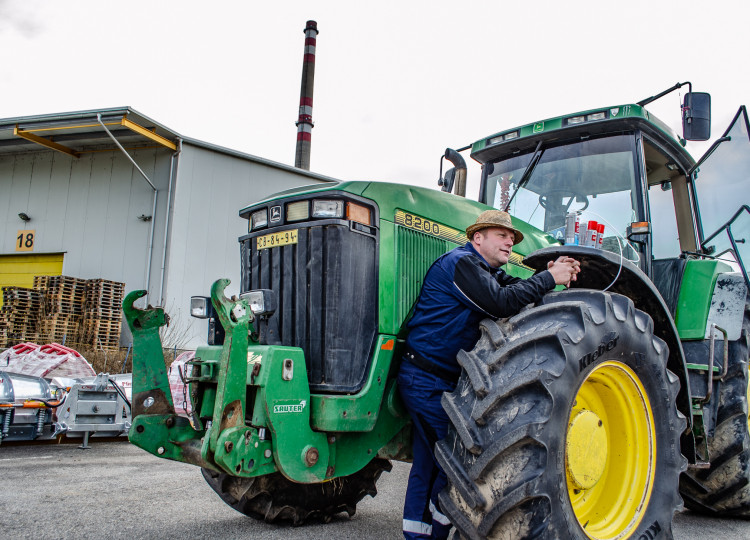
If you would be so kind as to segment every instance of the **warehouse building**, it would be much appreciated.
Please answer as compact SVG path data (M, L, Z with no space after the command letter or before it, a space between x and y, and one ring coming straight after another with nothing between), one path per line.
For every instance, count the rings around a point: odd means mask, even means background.
M238 217L239 209L278 191L302 185L328 183L333 179L183 136L128 107L0 119L0 285L31 287L35 275L64 275L87 279L102 279L125 283L125 293L142 288L148 291L147 302L153 305L163 305L173 320L172 340L177 346L193 347L205 341L206 322L188 317L190 295L207 294L215 278L227 277L233 281L227 292L239 292L239 246L236 238L247 232L247 221ZM121 343L127 345L132 339L125 327Z

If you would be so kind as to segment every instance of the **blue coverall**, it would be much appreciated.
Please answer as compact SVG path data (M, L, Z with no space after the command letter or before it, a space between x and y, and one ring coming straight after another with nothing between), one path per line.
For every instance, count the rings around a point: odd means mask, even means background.
M448 482L434 455L434 444L447 435L448 418L441 405L442 393L455 389L461 369L456 359L458 350L471 350L480 336L479 323L484 318L504 318L516 314L525 306L539 300L555 286L554 277L546 270L524 280L513 277L498 268L492 268L469 242L440 257L431 267L425 277L413 316L408 325L409 333L398 377L399 391L414 424L413 461L407 488L403 518L403 532L406 539L430 538L447 539L451 526L449 520L441 513L437 497Z

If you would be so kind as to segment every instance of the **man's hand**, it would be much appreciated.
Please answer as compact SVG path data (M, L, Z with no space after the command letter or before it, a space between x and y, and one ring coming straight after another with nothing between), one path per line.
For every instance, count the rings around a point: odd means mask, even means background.
M577 275L580 271L580 262L568 256L560 256L557 260L548 262L547 269L552 275L557 285L562 285L569 286L571 282L577 280Z

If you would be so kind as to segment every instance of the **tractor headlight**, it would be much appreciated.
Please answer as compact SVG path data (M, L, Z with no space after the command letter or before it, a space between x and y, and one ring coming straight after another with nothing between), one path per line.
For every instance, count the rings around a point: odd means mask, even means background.
M240 294L240 298L247 301L253 314L257 316L270 316L276 311L277 305L275 292L269 289L259 289L250 291Z
M190 313L192 317L203 319L208 319L211 315L211 302L210 298L206 297L198 296L192 296L190 302Z
M287 210L286 217L287 221L298 221L305 220L309 218L309 202L306 200L287 204Z
M343 217L343 201L339 200L314 200L313 205L312 216L318 218L339 218Z
M256 230L256 229L267 226L268 222L268 214L266 209L263 209L252 213L250 219L250 231Z

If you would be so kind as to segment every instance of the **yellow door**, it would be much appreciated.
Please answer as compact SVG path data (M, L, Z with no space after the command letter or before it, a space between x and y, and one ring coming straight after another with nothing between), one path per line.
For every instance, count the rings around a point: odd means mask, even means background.
M33 280L34 276L43 275L62 275L63 253L47 254L11 255L0 255L0 287L11 286L27 287L30 288L33 286ZM0 295L0 306L2 306L2 298Z

